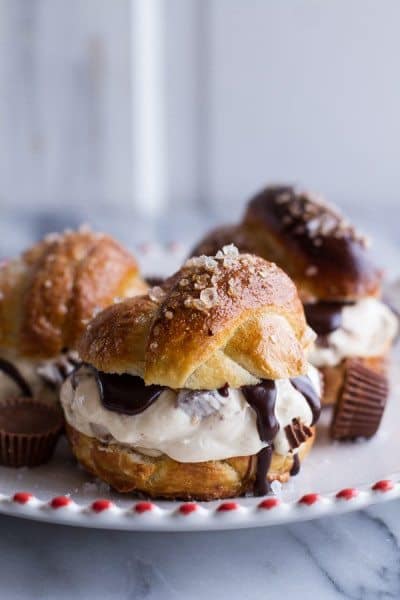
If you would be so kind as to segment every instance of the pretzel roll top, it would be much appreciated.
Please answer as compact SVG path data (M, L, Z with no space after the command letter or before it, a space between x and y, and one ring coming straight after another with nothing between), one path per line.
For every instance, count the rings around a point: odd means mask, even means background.
M314 338L306 324L302 307L294 285L287 275L275 265L253 255L239 255L235 246L226 247L214 257L203 256L191 259L161 287L150 290L149 296L130 299L106 309L90 323L80 343L79 351L82 359L102 371L140 375L147 385L156 384L172 388L215 389L228 383L232 387L255 384L262 378L275 379L293 377L305 373L307 365L304 350Z
M219 249L226 245L233 244L239 249L241 253L250 253L257 254L255 246L254 246L241 225L225 225L214 229L204 236L196 246L191 251L190 256L199 256L203 255L212 256L216 254Z
M334 208L318 198L289 186L272 186L264 189L250 201L242 224L243 234L251 239L257 253L277 262L296 282L303 300L356 300L365 296L379 294L382 274L372 263L368 254L366 240L355 231Z
M0 347L29 358L52 358L66 348L74 348L88 321L99 308L103 308L112 302L115 297L126 296L145 292L147 287L139 274L138 266L134 258L111 237L83 230L61 234L51 234L16 259L4 264L0 270Z

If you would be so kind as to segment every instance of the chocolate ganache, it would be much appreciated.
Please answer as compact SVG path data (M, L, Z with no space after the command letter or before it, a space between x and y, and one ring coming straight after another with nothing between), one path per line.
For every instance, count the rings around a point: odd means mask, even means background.
M268 445L259 451L257 455L257 463L256 474L253 491L255 496L263 496L271 492L271 487L269 482L267 476L271 463L273 451L273 445Z
M340 328L342 324L342 311L345 306L353 305L353 302L325 302L321 302L304 304L304 309L307 322L316 333L320 336L325 336Z
M321 410L321 405L320 398L311 382L310 378L307 376L300 376L295 378L291 378L290 381L293 386L297 391L303 395L307 402L313 415L313 419L311 425L314 425L318 420L320 416Z
M247 401L257 415L257 426L259 435L261 440L267 442L271 442L279 430L279 424L275 415L275 406L277 395L276 383L272 380L263 380L260 384L249 386L243 386L242 391Z
M16 366L15 366L10 362L2 358L0 360L0 371L4 372L8 377L14 381L21 391L22 395L28 397L32 397L33 395L31 388Z
M86 364L74 371L71 382L74 389L77 387L77 380L80 374L85 374L84 368L87 374L94 375L99 392L100 400L104 407L111 411L123 414L132 415L140 414L154 403L165 388L161 386L154 385L146 386L144 382L140 377L127 374L121 374L105 373L97 370L93 367Z
M279 424L275 415L275 405L277 396L276 383L272 380L263 380L260 384L253 386L245 386L241 389L247 401L256 413L257 417L257 426L261 441L268 442L268 446L260 451L257 456L257 469L254 490L254 495L266 495L270 490L267 475L271 463L273 447L272 442L279 430ZM308 376L300 376L295 378L291 378L290 381L294 388L303 395L309 406L313 416L312 425L316 423L320 415L321 409L320 399ZM298 456L294 454L294 461L291 474L296 475L300 469L300 464Z
M267 475L271 463L272 455L272 441L279 430L279 424L275 415L275 406L277 395L277 391L275 382L271 380L263 380L260 384L252 386L245 386L241 388L247 401L256 413L258 432L261 440L267 442L268 446L262 449L257 456L257 466L256 477L254 487L254 494L260 496L267 494L270 490Z
M297 475L300 471L300 460L298 455L297 453L293 455L293 463L290 471L290 475L293 476Z

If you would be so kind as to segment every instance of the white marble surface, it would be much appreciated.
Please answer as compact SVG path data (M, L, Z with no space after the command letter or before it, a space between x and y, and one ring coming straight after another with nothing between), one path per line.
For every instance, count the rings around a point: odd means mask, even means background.
M400 597L400 501L394 501L368 510L312 522L261 529L207 533L167 534L111 532L70 528L1 517L0 560L1 597L10 600L40 599L75 600L94 598L105 600L117 598L134 600L213 599L271 600L284 598L333 600L344 598L364 600Z

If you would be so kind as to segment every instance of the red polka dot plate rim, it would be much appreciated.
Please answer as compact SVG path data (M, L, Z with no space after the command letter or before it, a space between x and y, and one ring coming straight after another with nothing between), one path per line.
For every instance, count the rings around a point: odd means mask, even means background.
M332 444L328 436L330 413L325 411L319 425L316 443L298 475L282 486L274 485L275 496L232 498L209 502L183 501L162 501L114 493L106 485L94 480L74 464L65 439L60 440L54 457L48 464L32 469L11 469L0 466L0 513L13 516L64 525L138 531L202 531L259 527L308 520L365 508L371 505L400 498L400 437L397 432L400 421L400 368L400 352L397 348L391 371L391 395L379 433L369 442ZM167 274L178 265L184 255L181 246L172 244L161 249L151 243L138 250L138 255L145 272L153 276Z
M310 492L301 496L296 501L286 502L275 496L269 496L261 498L240 498L208 502L166 502L133 498L120 500L115 494L115 499L99 497L91 501L82 502L82 498L71 495L58 495L45 500L26 490L17 491L12 495L0 494L0 513L59 524L120 530L153 531L184 531L234 529L265 526L319 518L332 514L339 514L353 510L364 508L372 504L400 497L400 473L396 477L381 479L367 486L343 488L335 493L325 494Z

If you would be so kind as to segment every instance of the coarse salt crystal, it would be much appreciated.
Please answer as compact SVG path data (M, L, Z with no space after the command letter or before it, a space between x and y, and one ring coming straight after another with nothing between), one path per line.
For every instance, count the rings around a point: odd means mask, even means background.
M233 258L238 256L239 255L239 251L237 247L233 244L231 244L223 246L222 251L225 256L228 256Z
M200 294L200 301L204 304L206 308L210 308L218 304L219 300L218 294L216 289L214 288L207 288L203 290L202 290Z
M198 275L195 280L194 288L198 290L203 289L208 285L209 277L210 277L209 273L203 273L205 274Z
M149 296L152 301L158 303L159 303L163 301L166 295L165 291L159 286L154 286L156 287L151 288L148 293Z

